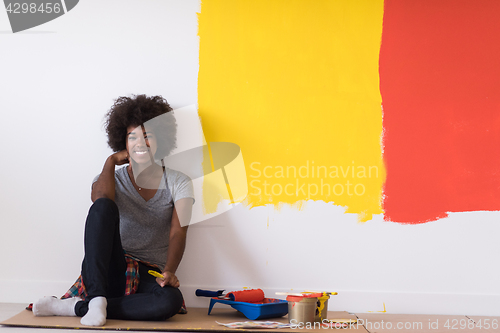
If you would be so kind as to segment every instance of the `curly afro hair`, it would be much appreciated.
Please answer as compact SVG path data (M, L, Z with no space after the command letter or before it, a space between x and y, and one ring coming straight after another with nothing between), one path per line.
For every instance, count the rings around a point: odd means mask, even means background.
M127 128L130 126L139 126L145 124L146 127L152 130L157 138L158 148L154 159L161 159L169 154L176 146L176 136L177 126L172 113L172 109L166 100L161 96L132 95L132 97L121 97L117 98L107 114L105 124L108 137L108 144L111 149L116 152L126 149L126 144Z

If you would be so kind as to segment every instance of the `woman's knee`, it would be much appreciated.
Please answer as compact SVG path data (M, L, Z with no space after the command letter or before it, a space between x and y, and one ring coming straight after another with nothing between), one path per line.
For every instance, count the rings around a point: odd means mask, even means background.
M182 294L179 289L173 287L167 286L162 288L160 287L155 291L155 295L157 299L157 307L156 320L165 320L177 314L182 306L183 302L183 298Z
M115 237L119 230L119 212L118 208L113 200L105 198L99 198L94 203L89 210L86 221L85 230L85 239L88 240L95 238L96 240L103 237Z
M96 200L95 200L90 209L90 212L95 212L103 214L118 214L118 208L115 202L112 200L108 198L100 198Z
M92 222L96 222L105 221L107 225L111 221L119 222L119 212L118 208L116 204L113 200L106 198L98 198L93 204L90 208L87 218L87 223Z

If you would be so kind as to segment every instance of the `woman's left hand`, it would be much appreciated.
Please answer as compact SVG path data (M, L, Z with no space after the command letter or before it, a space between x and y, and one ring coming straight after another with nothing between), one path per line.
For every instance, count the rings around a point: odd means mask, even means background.
M178 288L180 285L179 281L175 274L171 272L165 271L166 272L162 272L162 274L164 277L164 279L158 278L156 280L158 284L162 287L169 286L167 285Z

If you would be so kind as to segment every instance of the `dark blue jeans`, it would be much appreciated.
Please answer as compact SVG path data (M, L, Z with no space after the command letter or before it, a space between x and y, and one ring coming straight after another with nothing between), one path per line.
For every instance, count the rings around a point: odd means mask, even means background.
M161 321L171 317L177 313L182 306L183 298L179 289L169 286L163 288L156 283L156 278L147 273L148 269L154 269L139 262L139 269L140 281L137 293L132 295L124 296L126 263L120 237L119 224L119 213L118 208L112 199L100 198L94 202L90 209L86 220L84 241L85 255L82 265L82 276L88 295L87 300L78 302L75 307L76 315L82 317L88 312L88 303L93 297L102 296L107 298L107 319L137 320L154 320Z

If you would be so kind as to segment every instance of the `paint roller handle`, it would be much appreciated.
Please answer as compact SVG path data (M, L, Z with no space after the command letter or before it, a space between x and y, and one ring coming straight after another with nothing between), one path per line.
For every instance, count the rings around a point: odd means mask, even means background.
M195 295L199 297L219 297L223 296L223 292L224 290L213 291L207 290L198 289L195 291Z

